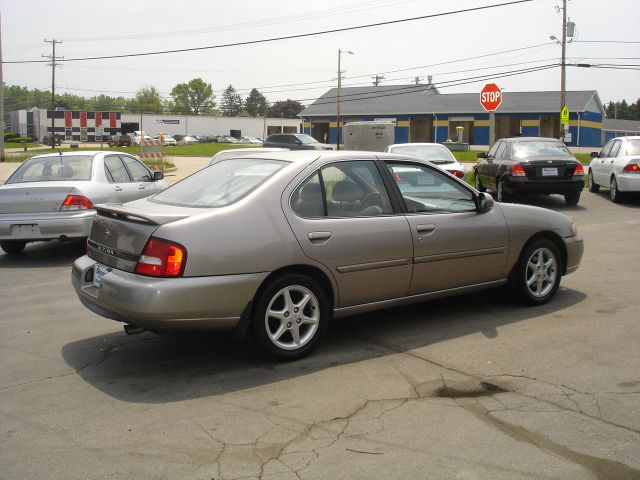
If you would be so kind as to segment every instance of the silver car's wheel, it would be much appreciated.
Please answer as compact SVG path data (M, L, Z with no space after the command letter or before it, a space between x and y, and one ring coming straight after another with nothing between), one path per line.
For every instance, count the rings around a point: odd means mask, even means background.
M303 357L307 354L318 344L326 329L329 312L329 303L324 291L315 280L305 275L292 274L284 276L272 282L262 293L256 304L253 317L253 327L254 339L260 348L271 355L286 360L291 360Z
M555 294L559 286L562 269L562 259L556 245L550 240L543 238L539 238L528 245L523 251L519 260L516 273L515 284L519 297L526 303L533 304L543 304L550 300Z
M611 201L615 203L619 203L622 199L622 195L618 188L617 183L615 177L611 177L610 186L610 197Z

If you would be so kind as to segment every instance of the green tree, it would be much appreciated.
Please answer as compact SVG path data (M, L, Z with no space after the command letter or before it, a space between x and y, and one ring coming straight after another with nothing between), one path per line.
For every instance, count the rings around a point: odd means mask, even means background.
M299 101L288 99L284 101L279 101L272 104L267 113L269 117L277 118L281 117L288 118L297 118L297 115L305 108Z
M220 104L220 108L224 116L238 116L243 108L243 102L241 97L232 85L229 85L223 93Z
M216 104L211 84L205 82L200 78L195 78L186 83L177 84L171 91L172 102L171 103L171 110L175 113L192 114L197 115L214 113Z
M135 97L126 101L126 108L131 112L140 113L141 111L145 113L162 113L164 105L159 91L154 86L146 86L139 89L136 93Z
M249 116L255 117L258 116L264 116L269 109L269 105L267 100L265 96L259 92L256 88L253 88L246 99L244 105L245 110Z

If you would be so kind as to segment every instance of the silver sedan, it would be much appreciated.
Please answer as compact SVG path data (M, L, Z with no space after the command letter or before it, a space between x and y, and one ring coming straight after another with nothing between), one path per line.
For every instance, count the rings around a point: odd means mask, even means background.
M458 161L447 147L438 143L407 143L403 144L397 144L389 145L384 152L400 154L411 156L433 163L457 177L464 179L466 174L466 170L463 164Z
M610 199L616 203L623 201L625 193L635 193L640 192L640 136L614 138L607 143L600 153L593 152L588 175L589 191L594 193L599 191L601 185L609 189Z
M24 249L27 242L44 240L88 237L96 212L94 205L100 203L123 203L157 193L167 187L160 172L152 172L132 155L116 152L75 152L40 155L26 160L8 179L0 188L0 246L7 254L19 254Z
M523 303L538 305L549 301L558 289L561 276L576 271L582 258L583 242L570 218L557 212L525 205L495 204L490 195L480 192L431 164L406 156L371 152L296 151L230 158L218 161L152 197L117 206L99 206L88 243L88 254L74 261L71 280L82 303L97 314L125 323L126 331L227 328L251 336L262 350L279 358L292 359L307 355L320 341L331 316L338 317L509 284Z

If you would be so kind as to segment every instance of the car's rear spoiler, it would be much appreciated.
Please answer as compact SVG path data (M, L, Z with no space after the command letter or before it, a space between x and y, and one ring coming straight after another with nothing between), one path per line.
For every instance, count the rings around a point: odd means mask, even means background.
M189 215L185 214L181 215L161 213L143 211L138 208L132 208L117 204L101 204L95 206L98 215L139 223L155 225L161 225L165 224L188 217Z

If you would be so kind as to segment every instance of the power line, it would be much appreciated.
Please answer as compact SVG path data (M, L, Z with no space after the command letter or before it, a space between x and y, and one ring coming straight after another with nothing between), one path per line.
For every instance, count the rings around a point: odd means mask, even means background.
M264 43L284 40L301 38L355 30L396 24L419 20L448 16L496 8L518 4L531 2L534 0L513 0L513 1L445 12L408 18L340 28L308 33L299 34L256 40L198 47L147 52L127 54L111 55L88 57L69 58L64 60L65 63L79 61L98 60L120 58L126 58L198 51ZM7 61L3 63L11 64L43 63L42 60L26 60L22 61Z

